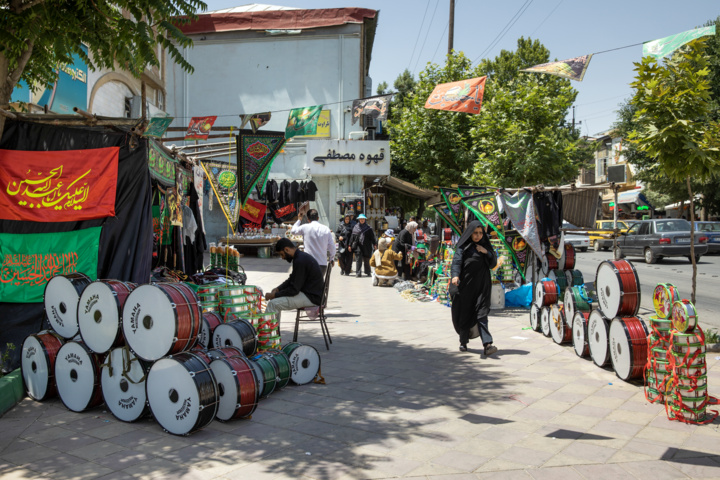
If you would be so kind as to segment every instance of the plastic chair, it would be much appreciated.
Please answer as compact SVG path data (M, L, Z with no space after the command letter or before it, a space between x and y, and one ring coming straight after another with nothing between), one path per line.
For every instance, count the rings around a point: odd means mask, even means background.
M319 321L327 350L329 350L329 342L331 345L332 341L326 322L325 310L327 303L329 289L330 277L332 266L328 265L324 281L324 287L320 305L312 307L306 307L297 309L296 320L293 338L293 342L297 342L300 321ZM317 318L312 318L308 313L315 310L317 309Z

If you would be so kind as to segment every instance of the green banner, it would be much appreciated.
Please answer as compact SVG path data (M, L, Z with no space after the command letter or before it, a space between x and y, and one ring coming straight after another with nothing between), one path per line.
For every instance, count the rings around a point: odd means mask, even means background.
M648 42L643 44L643 56L652 56L658 59L662 58L684 45L700 37L710 35L715 35L717 27L713 26L705 27L687 31L674 35Z
M317 132L317 126L323 105L308 107L294 109L290 112L284 138L288 139L294 136L301 135L315 135Z
M77 272L84 273L92 279L97 279L97 272L99 241L102 226L69 232L34 234L22 234L0 233L0 258L2 262L0 273L0 302L21 303L42 302L45 286L50 279L56 275Z
M191 170L182 167L177 160L166 154L153 140L148 142L148 164L152 178L156 180L162 185L166 187L174 187L176 184L176 171L179 171L181 175L183 194L188 195L190 186L193 182L193 174Z

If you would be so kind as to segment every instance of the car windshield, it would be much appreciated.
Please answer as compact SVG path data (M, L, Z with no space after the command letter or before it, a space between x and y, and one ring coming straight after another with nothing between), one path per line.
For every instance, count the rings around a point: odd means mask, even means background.
M675 219L673 220L665 220L656 222L656 228L657 232L667 232L690 231L690 224L687 220L681 219Z
M707 223L703 224L698 224L697 226L697 230L700 231L705 231L720 232L720 223Z

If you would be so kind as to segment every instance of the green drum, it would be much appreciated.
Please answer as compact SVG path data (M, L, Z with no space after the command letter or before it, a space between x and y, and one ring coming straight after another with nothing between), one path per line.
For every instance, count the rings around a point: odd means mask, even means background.
M223 284L208 284L199 287L197 292L199 296L206 295L212 295L216 297L219 295L221 290L224 286Z
M245 293L245 285L227 285L220 289L219 296L228 296L241 295Z
M664 398L664 394L655 389L648 386L649 387L646 387L645 393L647 400L653 403L657 401L662 401Z
M259 398L267 398L276 389L278 376L274 363L264 355L259 354L249 358L252 360L251 364L255 370L258 383Z
M235 314L243 317L243 313L248 313L252 307L248 304L240 304L222 305L221 303L220 308L223 314Z
M565 291L564 298L564 306L566 318L574 318L576 312L590 312L592 309L592 303L588 294L584 286L569 286Z
M560 295L564 294L565 290L568 285L566 277L564 271L557 269L553 271L555 277L555 281L559 288Z
M201 311L204 312L218 312L219 310L219 304L216 302L201 302Z
M295 384L300 385L309 383L316 378L319 372L321 363L318 351L313 347L309 345L304 345L296 342L292 342L285 345L282 350L287 356L290 362L291 373L290 378Z
M271 349L266 351L265 355L275 367L277 374L276 382L277 381L276 389L284 388L289 383L291 375L291 367L289 358L283 351Z
M566 275L568 282L568 286L584 286L584 278L581 271L577 270L567 270Z

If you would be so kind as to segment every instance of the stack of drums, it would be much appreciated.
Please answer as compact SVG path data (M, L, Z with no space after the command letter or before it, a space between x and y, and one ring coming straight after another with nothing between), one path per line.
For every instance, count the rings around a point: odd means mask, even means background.
M432 285L430 291L431 296L435 298L441 303L445 305L449 305L450 301L448 293L449 284L450 280L451 280L449 276L440 276L435 279Z
M550 321L551 314L550 310L553 305L557 305L559 297L559 288L556 282L549 277L545 277L538 281L535 286L533 302L530 318L531 326L535 331L540 331L546 336L551 336Z
M649 350L645 376L646 378L645 393L646 397L651 403L663 401L671 378L671 371L667 355L670 350L670 334L672 327L672 307L674 302L679 299L679 292L674 285L667 283L661 283L656 286L653 293L653 303L656 314L649 317L650 327L650 334L648 340L648 346Z
M232 317L244 316L256 314L261 312L262 296L259 290L255 286L237 285L227 285L221 289L218 296L220 313L225 320Z
M200 287L197 291L197 295L201 304L201 312L219 312L219 295L222 285L207 284Z
M592 309L592 301L584 285L568 286L565 292L563 304L567 320L571 323L573 332L572 337L573 346L576 354L581 357L585 357L589 355L588 333L588 322L590 313Z
M279 325L279 318L278 313L261 313L261 314L245 317L256 327L258 338L258 352L263 352L280 348L280 343L281 339Z

